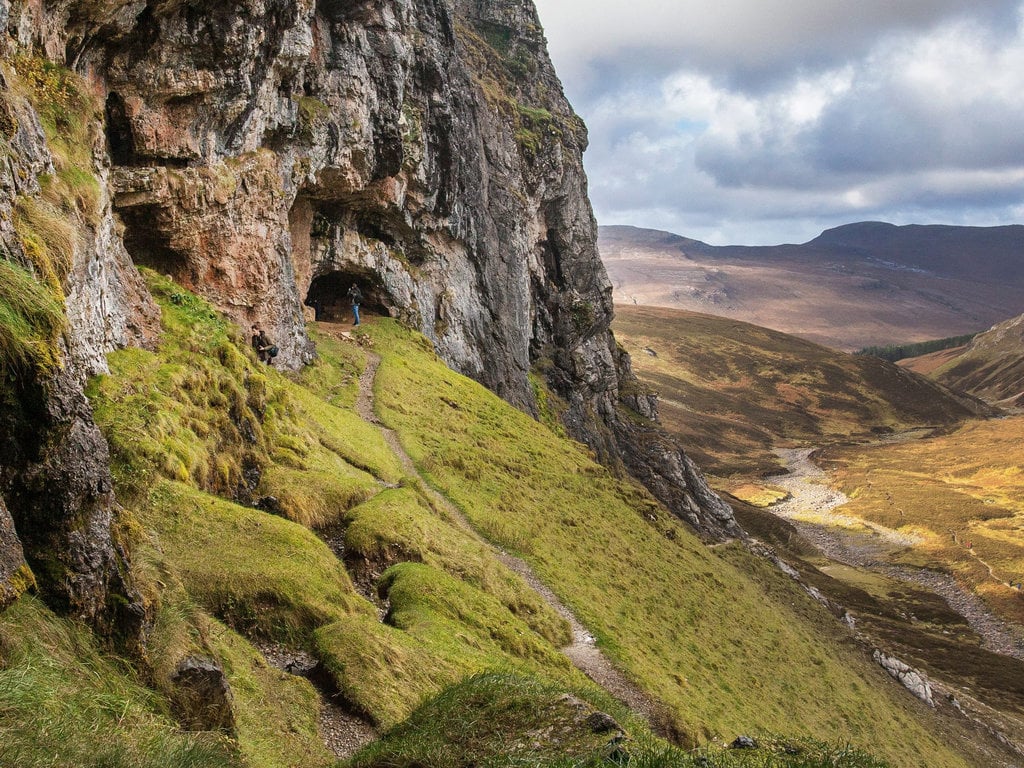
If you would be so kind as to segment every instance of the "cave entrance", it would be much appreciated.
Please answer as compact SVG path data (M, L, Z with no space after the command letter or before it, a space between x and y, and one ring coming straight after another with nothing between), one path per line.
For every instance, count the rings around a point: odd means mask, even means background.
M360 313L364 317L371 315L392 317L395 302L376 274L370 270L353 266L349 269L340 269L315 277L312 281L304 303L313 308L320 320L326 322L353 322L351 302L347 294L353 284L358 285L363 297L360 306Z
M189 285L189 268L185 256L171 247L169 238L158 226L159 207L154 205L144 205L121 209L117 211L124 225L123 243L135 265L148 267L162 274L170 277L180 284Z
M110 92L105 104L107 134L110 156L114 165L124 166L134 164L135 160L135 152L133 135L125 103L121 96L115 92Z

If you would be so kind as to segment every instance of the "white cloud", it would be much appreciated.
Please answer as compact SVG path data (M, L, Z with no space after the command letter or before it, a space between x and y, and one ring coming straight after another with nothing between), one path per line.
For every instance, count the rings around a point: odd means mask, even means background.
M1006 223L1024 209L1024 41L1017 2L976 2L966 9L960 0L869 0L857 4L836 0L729 0L716 4L639 0L629 3L588 4L585 14L575 2L540 0L538 4L567 90L590 127L591 145L586 158L598 220L667 228L670 221L681 234L704 239L732 231L736 242L767 241L793 222L794 240L812 238L820 228L861 218L975 221L980 224ZM557 18L570 22L573 34L561 31Z

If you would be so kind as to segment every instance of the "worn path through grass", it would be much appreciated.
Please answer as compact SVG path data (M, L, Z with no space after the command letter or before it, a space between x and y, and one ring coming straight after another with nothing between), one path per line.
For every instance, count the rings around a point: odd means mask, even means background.
M561 649L574 666L645 720L656 730L658 705L611 663L607 656L597 647L595 638L580 621L537 576L525 561L510 554L486 539L477 532L459 508L427 482L401 444L395 431L387 427L377 418L374 407L373 384L382 357L368 350L367 364L360 378L355 410L360 417L380 430L385 440L407 471L422 480L424 489L452 521L478 541L490 548L504 565L517 574L559 614L568 621L572 630L573 643Z

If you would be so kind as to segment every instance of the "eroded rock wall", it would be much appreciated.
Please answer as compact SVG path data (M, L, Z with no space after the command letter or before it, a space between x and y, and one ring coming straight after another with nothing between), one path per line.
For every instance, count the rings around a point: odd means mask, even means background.
M48 432L7 447L5 488L15 525L27 525L41 505L54 506L47 527L24 537L27 560L43 565L39 547L79 547L59 563L73 577L39 579L50 598L102 626L112 622L104 585L124 603L139 608L116 536L116 512L103 469L104 448L80 396L83 377L104 369L104 354L120 345L153 343L160 318L134 267L150 266L205 296L243 326L260 321L280 349L277 365L297 369L315 353L305 333L304 303L316 302L337 315L347 311L342 293L355 281L364 290L364 311L399 317L428 335L445 361L530 413L537 409L531 375L539 376L557 397L566 428L609 465L632 472L678 514L711 537L737 533L728 508L709 490L695 467L654 425L655 403L640 392L610 332L611 286L600 262L582 162L587 132L562 95L532 3L519 0L243 0L238 3L104 0L0 1L0 18L6 19L5 58L43 54L80 74L95 102L87 161L100 190L89 215L77 214L73 261L64 282L68 322L62 373L23 385ZM4 100L14 128L6 138L14 161L0 175L6 205L39 192L37 179L54 169L43 131L24 97ZM62 476L61 440L88 440L94 459ZM17 238L0 215L0 239L9 258L25 261ZM54 500L41 493L46 478L69 485Z

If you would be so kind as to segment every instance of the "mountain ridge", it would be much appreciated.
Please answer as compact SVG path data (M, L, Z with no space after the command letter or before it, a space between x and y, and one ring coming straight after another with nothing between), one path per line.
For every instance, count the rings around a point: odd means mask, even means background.
M613 285L615 302L680 308L723 315L804 337L848 352L868 346L921 341L972 333L1019 313L1024 306L1024 227L1017 225L987 228L928 225L898 226L866 221L826 231L806 243L771 246L713 246L671 233L620 226L599 227L599 248Z

